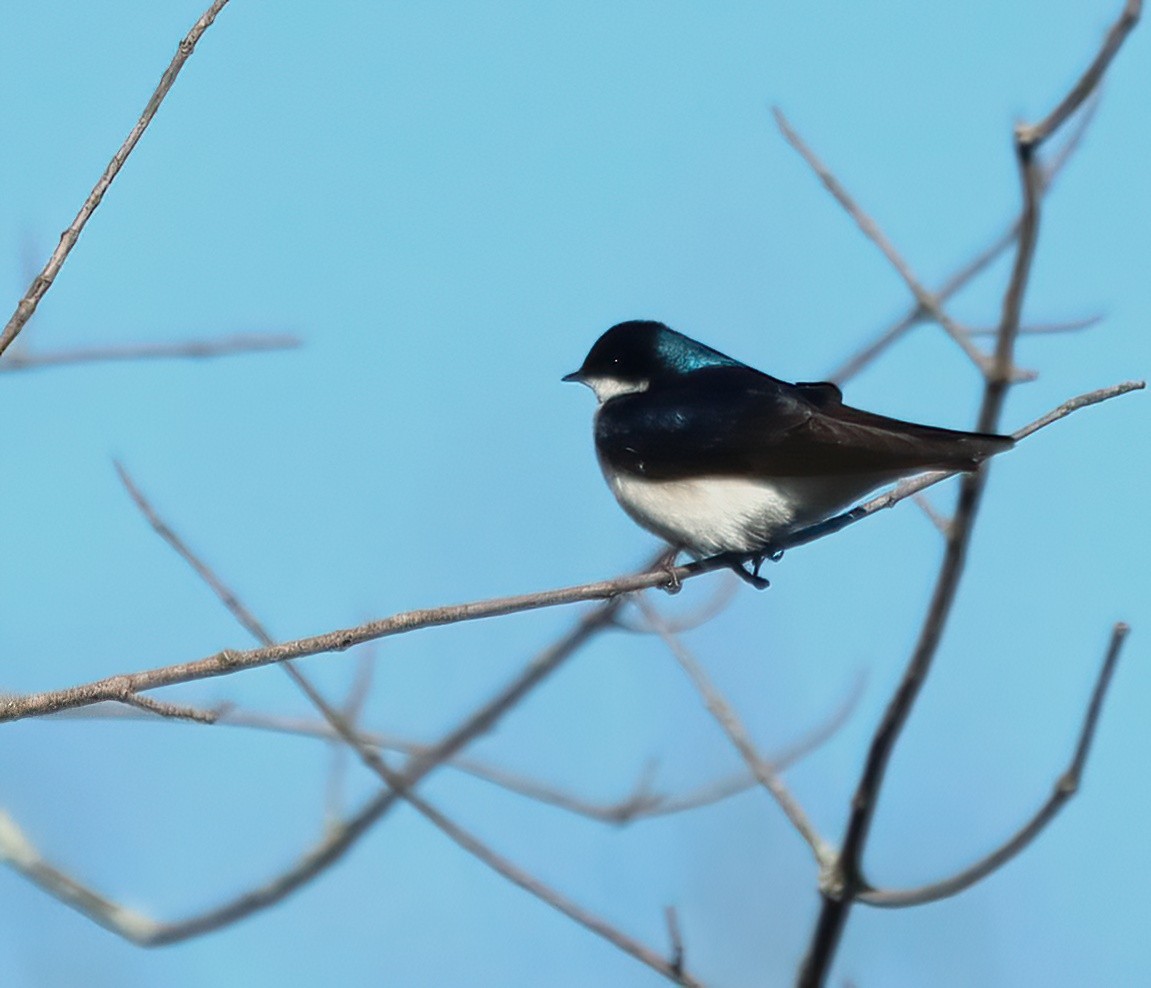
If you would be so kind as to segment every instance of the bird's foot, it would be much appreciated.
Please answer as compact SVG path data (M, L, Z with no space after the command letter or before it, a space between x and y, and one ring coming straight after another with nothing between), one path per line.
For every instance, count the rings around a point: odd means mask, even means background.
M762 590L771 586L768 580L759 576L759 569L765 557L761 556L750 557L745 554L733 553L725 553L720 558L737 576L757 589Z
M725 561L727 566L743 580L757 589L762 590L769 587L770 583L767 579L760 576L760 570L765 561L778 562L783 556L783 550L774 549L769 545L763 547L761 551L754 554L726 553L721 558Z
M671 547L659 557L652 571L662 571L668 579L662 588L669 594L677 594L682 588L682 583L676 571L676 561L681 550L675 547Z

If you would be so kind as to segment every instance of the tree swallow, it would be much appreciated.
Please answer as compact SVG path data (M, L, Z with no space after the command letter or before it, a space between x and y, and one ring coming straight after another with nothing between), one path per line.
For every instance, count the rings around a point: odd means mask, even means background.
M620 505L638 524L670 543L668 565L681 550L699 558L728 554L733 569L756 586L766 586L757 569L780 537L827 519L881 486L926 470L975 471L983 460L1014 445L1010 437L948 430L888 418L844 405L839 387L830 383L787 383L756 370L655 321L628 321L613 326L595 343L580 368L562 379L590 386L599 402L594 421L595 446L602 472ZM742 560L755 560L754 573L744 570Z

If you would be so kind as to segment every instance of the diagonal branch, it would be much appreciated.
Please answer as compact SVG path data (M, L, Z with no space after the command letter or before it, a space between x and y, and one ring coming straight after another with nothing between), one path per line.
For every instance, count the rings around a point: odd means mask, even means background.
M139 119L120 148L112 158L71 224L62 234L58 245L43 268L33 281L0 335L0 356L11 345L36 310L39 303L50 288L85 226L153 118L200 39L229 0L215 0L179 44L176 54L165 71Z
M289 661L280 665L333 729L386 784L388 794L402 798L454 842L505 878L540 899L580 925L679 984L693 986L698 983L653 951L602 919L592 914L499 854L415 793L411 772L397 772L389 767L378 752L360 737L348 717L327 702L317 688ZM209 567L189 549L177 533L158 515L121 466L117 463L117 469L131 496L157 533L194 569L232 614L266 646L274 642L266 628ZM422 760L428 764L426 753Z
M597 582L519 595L403 612L354 627L248 650L225 650L200 659L114 676L80 685L25 695L0 695L0 723L72 709L106 701L122 702L126 696L145 690L219 676L297 658L345 650L365 642L432 627L591 600L615 602L633 591L667 585L668 571L659 569ZM936 471L906 481L846 513L788 535L775 548L786 549L811 542L838 531L952 476ZM1017 431L1014 438L1022 438L1076 410L1145 387L1143 381L1128 381L1079 396ZM675 576L680 581L729 566L730 560L718 557L675 567Z
M395 792L384 791L365 801L355 813L325 829L325 836L286 869L263 884L203 912L175 921L156 921L119 906L44 862L9 818L0 816L0 857L42 887L46 891L109 930L140 946L156 946L186 941L233 924L278 903L338 862L397 802ZM585 614L568 633L531 660L524 669L490 699L437 742L413 755L404 766L403 777L409 788L496 725L504 715L599 633L612 627L621 600L610 600Z
M309 698L329 723L356 752L366 766L378 775L391 792L400 796L451 840L508 880L541 900L589 931L594 933L675 983L687 986L697 986L701 984L682 970L682 958L669 961L656 952L585 909L517 866L448 818L412 790L402 775L389 767L378 753L360 740L351 725L308 683L304 688L309 694Z
M185 358L197 359L245 353L262 352L299 348L303 343L297 335L280 333L241 333L222 337L166 343L110 345L37 352L12 350L0 365L0 373L69 365L116 361L132 361L152 359Z
M855 795L836 870L821 886L821 910L798 980L799 988L818 988L826 982L852 905L866 886L861 863L890 757L929 672L954 603L987 476L987 466L963 480L939 573L917 642L901 680L874 735ZM1012 274L1004 295L1000 329L991 365L985 376L984 391L976 427L977 431L996 432L1012 377L1014 346L1038 235L1041 179L1033 152L1038 143L1052 134L1054 128L1039 126L1037 138L1029 143L1023 137L1028 128L1017 128L1016 150L1023 190L1023 207ZM1105 67L1130 26L1124 28L1133 8L1137 17L1139 4L1128 4L1093 65ZM1083 88L1082 80L1059 106L1079 107L1100 79L1096 73L1090 87ZM1068 118L1066 113L1046 118L1060 123Z
M1016 131L1016 139L1020 143L1036 147L1045 141L1053 134L1096 92L1108 67L1139 20L1142 10L1142 0L1127 0L1123 10L1115 23L1110 29L1099 51L1088 68L1074 86L1046 118L1034 125L1021 124Z
M844 362L828 379L839 384L855 376L916 325L920 324L928 315L917 300L903 316ZM1017 217L1012 223L971 259L953 272L933 295L942 304L990 267L1016 241L1021 221ZM1098 98L1087 103L1077 118L1075 127L1043 171L1043 194L1049 192L1057 177L1080 146L1083 138L1095 115Z
M893 908L921 905L958 894L1005 865L1028 846L1078 792L1086 761L1097 727L1103 703L1126 637L1130 629L1125 623L1118 623L1113 629L1109 645L1081 726L1076 748L1070 764L1057 781L1053 791L1040 809L1010 838L998 848L961 872L947 879L915 888L901 890L870 888L857 896L859 901L876 907Z
M643 772L626 796L609 802L597 801L561 789L553 785L471 757L456 756L443 762L444 766L519 795L601 823L624 825L645 819L672 815L714 804L744 792L758 784L754 776L743 772L679 793L662 792L652 789L648 771ZM229 727L241 728L342 743L340 736L323 720L265 714L225 705L200 711L186 708L185 719ZM783 771L825 743L836 734L857 706L864 681L859 676L836 707L810 730L766 758L779 771ZM418 757L431 752L433 746L378 732L358 730L359 740L376 748ZM142 713L115 706L96 706L63 712L50 718L159 721L152 712Z
M941 300L926 289L874 220L858 205L831 171L799 136L777 106L772 111L781 133L812 169L825 187L855 221L862 231L884 254L916 298L918 310L927 314L940 325L984 375L988 374L989 364L987 356L973 344L967 331L953 320L942 307Z
M714 685L679 637L667 629L654 609L641 597L637 597L637 604L678 663L691 680L706 706L759 783L774 800L811 850L821 872L832 866L836 852L817 831L802 807L783 781L778 766L769 762L760 755L738 715Z

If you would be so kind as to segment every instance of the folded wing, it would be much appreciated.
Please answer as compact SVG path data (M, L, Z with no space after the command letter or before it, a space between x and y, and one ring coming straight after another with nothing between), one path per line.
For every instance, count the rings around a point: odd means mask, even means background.
M813 477L852 474L890 474L893 478L932 469L971 470L987 458L1014 445L1009 437L949 430L884 417L844 405L838 387L825 383L791 385L744 366L707 368L646 392L620 396L605 403L597 416L597 449L617 469L653 480L674 479L705 474L720 476Z

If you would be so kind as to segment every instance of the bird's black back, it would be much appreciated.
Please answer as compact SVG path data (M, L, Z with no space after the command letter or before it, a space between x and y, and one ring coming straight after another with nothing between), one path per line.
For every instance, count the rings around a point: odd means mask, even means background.
M985 459L1014 445L1010 437L946 430L885 417L844 405L839 388L829 383L789 384L742 365L707 367L652 386L650 390L611 398L600 408L596 426L597 450L613 468L654 480L673 480L703 474L721 476L809 477L854 474L890 474L893 478L932 469L972 470Z

